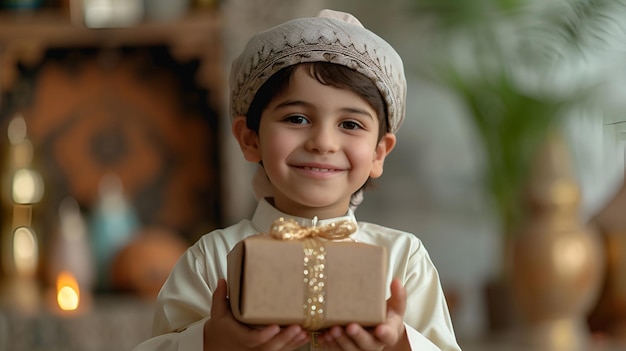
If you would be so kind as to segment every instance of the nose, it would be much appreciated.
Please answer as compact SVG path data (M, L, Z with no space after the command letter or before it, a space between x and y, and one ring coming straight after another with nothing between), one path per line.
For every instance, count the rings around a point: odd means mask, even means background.
M332 153L337 151L339 147L339 141L335 127L330 125L325 125L319 124L311 129L306 145L307 150L321 154L325 154Z

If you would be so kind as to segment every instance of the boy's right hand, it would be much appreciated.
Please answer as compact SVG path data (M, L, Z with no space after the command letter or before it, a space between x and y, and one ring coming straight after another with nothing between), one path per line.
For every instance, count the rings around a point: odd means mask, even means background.
M233 317L227 297L226 281L222 279L218 282L218 286L214 293L212 299L211 318L204 324L204 351L212 351L227 350L227 351L250 350L275 351L293 351L309 342L309 334L296 324L282 329L277 325L266 326L261 329L252 328L238 322Z

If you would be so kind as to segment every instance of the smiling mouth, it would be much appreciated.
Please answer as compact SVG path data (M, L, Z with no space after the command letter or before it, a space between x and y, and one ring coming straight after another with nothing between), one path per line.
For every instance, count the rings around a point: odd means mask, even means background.
M338 169L320 168L303 166L301 168L305 170L317 172L334 172L341 171Z

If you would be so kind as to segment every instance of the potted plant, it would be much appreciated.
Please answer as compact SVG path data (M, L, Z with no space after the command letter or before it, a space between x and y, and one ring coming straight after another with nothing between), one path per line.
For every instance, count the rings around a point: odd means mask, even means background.
M523 200L525 188L534 157L552 130L557 129L570 112L593 101L599 81L588 79L562 84L563 67L570 63L584 60L588 53L604 43L603 38L612 35L608 29L617 24L613 16L617 8L624 6L621 2L608 0L583 0L559 2L537 2L518 0L412 0L420 20L434 24L432 42L437 43L432 51L435 70L428 72L431 78L441 83L462 102L484 152L486 163L484 172L485 186L491 198L500 223L505 245L502 249L502 271L488 284L491 290L507 291L510 271L511 244L528 212ZM492 329L511 326L513 316L490 315ZM511 311L496 304L492 311ZM510 296L499 294L505 303L510 303Z

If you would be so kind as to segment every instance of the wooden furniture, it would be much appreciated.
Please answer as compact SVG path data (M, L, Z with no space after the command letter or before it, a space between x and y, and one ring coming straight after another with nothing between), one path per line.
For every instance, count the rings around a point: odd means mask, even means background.
M211 103L217 106L221 106L224 83L221 61L222 50L221 37L221 21L217 10L208 10L194 11L177 20L158 22L143 22L135 26L124 28L90 29L80 24L73 22L68 13L61 11L41 11L20 13L12 12L0 12L0 91L5 92L12 88L17 78L16 63L31 65L38 63L46 49L55 48L83 47L87 46L107 48L138 45L167 45L176 58L182 61L197 58L202 61L201 72L198 77L198 82L212 92Z
M226 86L222 61L223 47L221 18L217 9L196 9L179 18L166 21L144 21L130 27L91 29L71 18L68 10L0 11L0 92L7 98L4 104L0 94L0 115L17 112L25 106L14 106L28 100L30 113L25 116L35 148L45 148L40 158L53 157L56 167L45 166L49 171L63 174L55 176L70 184L68 170L58 165L58 153L50 156L52 148L47 144L54 143L56 150L62 146L50 137L58 134L61 127L66 134L68 127L53 126L54 121L69 120L89 103L91 110L102 114L80 115L80 121L71 125L75 130L98 129L88 136L62 137L65 143L71 144L75 154L80 150L90 150L95 138L103 139L103 126L93 124L114 118L128 121L127 117L137 110L145 116L140 125L124 130L109 138L135 138L124 140L130 149L118 150L118 158L125 157L134 160L156 160L152 168L139 166L140 162L129 162L149 173L168 173L158 180L154 176L151 181L154 187L165 188L164 182L180 184L180 179L174 181L171 174L185 172L187 179L202 174L180 164L201 164L205 159L212 177L204 177L205 187L212 200L207 199L190 211L194 215L176 214L167 210L169 217L165 224L171 228L187 230L186 236L202 234L220 224L218 183L220 171L217 162L219 155L216 121L223 108L223 92ZM191 94L174 84L163 83L169 78L147 80L135 79L121 88L117 81L111 83L113 73L93 66L100 58L92 58L90 62L80 61L81 66L90 65L91 72L61 72L61 78L48 79L48 85L60 95L45 103L39 92L30 86L30 91L24 92L20 67L39 69L46 62L47 54L52 50L93 50L105 58L118 55L131 58L124 63L129 75L141 67L141 63L132 65L140 59L124 52L128 48L147 48L163 47L174 60L170 73L178 79L194 80L195 89ZM153 209L138 209L148 218L158 216L154 200L146 200L146 194L155 194L154 189L138 189L123 179L127 188L137 192L142 191L143 199L134 198L135 204L141 203ZM106 166L84 151L80 168L86 170L109 168L114 171L130 172L128 168L122 169ZM160 201L170 203L191 203L181 195L189 190L167 190ZM86 90L104 89L108 86L114 86L114 101L109 97L100 97L109 100L95 103L96 96L87 94ZM172 102L181 93L185 99L204 100L192 111L176 111L178 104L189 110L189 102L182 99ZM91 206L91 200L70 190L68 194L79 198L80 206ZM193 77L189 79L176 69L193 65ZM207 211L203 216L209 220L195 224L192 217L199 218L199 211ZM38 99L39 106L29 106L32 94L38 94ZM72 79L85 79L83 85L71 86ZM89 78L89 74L99 74L102 78L99 82ZM120 111L120 101L128 102L126 110ZM45 184L53 189L58 180L46 179L52 184ZM197 140L209 140L209 145L199 145ZM204 138L192 132L206 130ZM112 113L106 109L113 104L117 107ZM198 125L190 130L190 118ZM189 135L186 140L179 140L181 135ZM144 92L151 89L156 93L150 95ZM50 78L44 70L40 75ZM54 202L46 204L51 208L55 206ZM151 180L143 179L144 185ZM209 155L200 155L201 150ZM146 225L155 223L151 220Z

